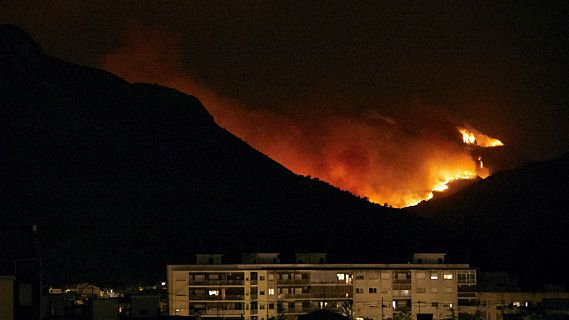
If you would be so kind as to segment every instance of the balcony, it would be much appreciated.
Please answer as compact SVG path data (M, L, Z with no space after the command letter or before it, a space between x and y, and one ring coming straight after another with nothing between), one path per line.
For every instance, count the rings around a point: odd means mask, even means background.
M300 279L278 279L277 281L277 285L281 286L292 285L321 285L352 286L352 282L350 278L348 282L344 281L334 280L320 280Z
M202 300L205 301L218 301L222 300L222 298L221 296L211 295L190 295L189 298L189 300L198 301Z
M393 279L392 282L394 284L411 284L411 280L410 278L408 279Z
M346 294L342 294L318 293L310 293L288 294L279 294L278 298L281 299L310 299L314 298L333 299L338 299L340 300L345 299L349 299L353 298L353 294L350 292Z
M245 311L241 310L236 310L216 309L209 309L204 312L201 313L201 315L210 316L218 316L237 315L243 315Z
M244 280L190 280L189 285L192 286L243 286L244 284Z

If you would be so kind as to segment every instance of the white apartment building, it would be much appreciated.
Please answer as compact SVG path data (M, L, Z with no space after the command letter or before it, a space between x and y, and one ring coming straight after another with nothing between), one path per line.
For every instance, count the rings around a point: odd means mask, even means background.
M326 264L324 254L308 254L296 255L295 263L280 263L277 253L243 255L242 264L221 264L221 255L198 255L197 265L171 265L167 266L169 294L169 313L173 316L199 316L203 318L261 320L283 314L292 320L299 315L319 309L344 310L352 313L356 319L390 320L398 313L410 313L413 319L446 319L464 312L471 313L477 311L468 308L475 296L471 295L469 288L476 284L476 271L467 264L444 264L444 254L415 254L413 263L401 264Z

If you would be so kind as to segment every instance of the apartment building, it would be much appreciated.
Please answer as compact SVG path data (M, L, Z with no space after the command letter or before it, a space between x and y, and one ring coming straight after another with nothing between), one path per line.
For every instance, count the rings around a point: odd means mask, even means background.
M283 314L292 320L299 315L320 309L328 309L352 314L356 319L392 319L398 313L410 313L413 319L444 319L466 312L476 312L468 309L474 296L469 295L468 288L476 284L476 271L467 264L444 264L444 254L416 254L412 263L400 264L327 264L325 254L297 254L293 263L281 263L278 254L274 253L244 255L240 264L222 264L222 255L198 255L196 265L169 265L167 269L169 292L169 313L173 316L196 316L219 319L243 318L249 320L263 320Z

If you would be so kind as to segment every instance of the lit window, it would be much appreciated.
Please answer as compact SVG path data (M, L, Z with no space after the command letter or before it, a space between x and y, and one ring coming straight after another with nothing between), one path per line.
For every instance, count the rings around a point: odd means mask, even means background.
M270 295L274 295L275 293L275 292L274 288L269 288L268 291L269 296Z
M431 272L430 279L433 280L438 280L438 273L433 272L432 274Z
M446 280L452 280L453 278L453 274L444 274L443 278Z
M343 274L339 273L338 275L337 273L337 278L340 282L341 281L345 280L345 274Z
M219 290L209 290L209 292L208 292L210 296L219 296Z

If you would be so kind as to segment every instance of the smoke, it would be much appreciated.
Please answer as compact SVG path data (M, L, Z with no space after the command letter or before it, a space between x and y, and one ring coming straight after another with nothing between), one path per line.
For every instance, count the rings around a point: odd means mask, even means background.
M218 124L241 138L257 149L299 174L316 177L378 203L401 207L411 205L430 197L433 189L450 178L475 175L478 165L456 129L456 124L442 113L433 112L432 106L408 105L400 109L408 111L398 114L396 118L372 113L351 115L334 111L338 106L323 102L328 100L315 97L302 105L291 106L291 110L297 110L294 114L247 106L207 87L187 73L187 63L180 39L176 34L160 27L151 28L132 25L125 32L122 46L106 55L101 62L102 67L130 81L157 83L168 86L198 97L214 117Z

